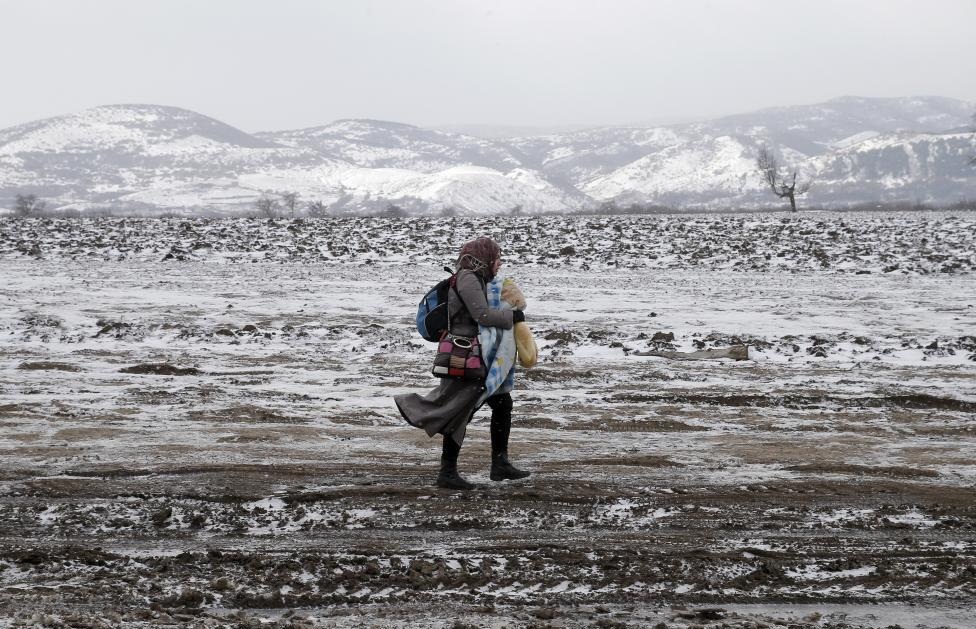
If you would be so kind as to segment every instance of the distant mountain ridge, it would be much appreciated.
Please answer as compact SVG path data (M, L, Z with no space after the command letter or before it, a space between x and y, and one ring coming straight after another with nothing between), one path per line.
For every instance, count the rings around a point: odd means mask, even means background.
M252 211L258 197L296 191L303 202L320 201L333 213L380 211L393 204L410 213L528 213L569 211L609 202L669 205L686 208L715 209L779 206L778 200L763 187L753 159L758 146L767 143L814 185L803 203L834 205L898 201L949 203L976 198L976 171L967 161L976 151L976 138L970 129L974 104L942 97L866 98L846 96L814 105L772 108L705 121L666 126L594 128L541 136L489 139L386 121L351 119L305 129L248 133L209 117L180 108L154 105L110 105L0 130L0 208L11 207L16 194L34 194L46 200L49 208L106 209L149 213L175 211L233 214Z

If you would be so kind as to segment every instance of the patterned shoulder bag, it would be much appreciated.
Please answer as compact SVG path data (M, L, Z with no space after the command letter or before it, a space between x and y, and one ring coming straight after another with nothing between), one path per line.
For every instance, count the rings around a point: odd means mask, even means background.
M453 335L451 328L453 317L450 312L450 303L448 299L448 322L447 329L440 339L432 370L433 375L442 378L452 378L464 380L474 380L485 379L486 371L482 358L481 346L477 335L472 337ZM452 279L452 287L463 307L466 307Z

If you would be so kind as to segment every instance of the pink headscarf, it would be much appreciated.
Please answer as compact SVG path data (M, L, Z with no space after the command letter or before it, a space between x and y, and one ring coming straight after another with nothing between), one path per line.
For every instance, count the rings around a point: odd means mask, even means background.
M484 280L489 281L494 278L494 263L501 258L501 247L492 239L488 237L481 237L468 242L461 248L456 266L460 269L469 269L481 276Z

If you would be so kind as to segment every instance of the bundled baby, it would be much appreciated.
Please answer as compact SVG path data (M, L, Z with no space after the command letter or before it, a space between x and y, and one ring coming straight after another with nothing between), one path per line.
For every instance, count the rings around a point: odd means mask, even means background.
M513 330L515 338L517 355L519 363L522 367L530 368L536 365L538 360L538 350L532 332L524 321L515 324ZM501 298L515 309L525 310L527 305L524 295L521 290L512 278L506 278L503 282L501 294Z

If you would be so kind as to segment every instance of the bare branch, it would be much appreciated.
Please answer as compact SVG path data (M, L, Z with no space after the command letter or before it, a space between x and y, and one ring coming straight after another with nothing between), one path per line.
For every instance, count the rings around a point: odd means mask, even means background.
M764 143L760 148L757 155L757 166L762 174L765 181L776 194L778 165L774 155Z
M974 126L973 127L973 132L975 136L976 134L976 114L975 112L972 116ZM971 165L976 166L976 155L972 155L969 161L970 166Z
M803 183L798 186L797 182L798 170L794 168L790 175L780 174L780 166L774 153L764 142L757 152L756 162L765 182L777 197L788 199L792 210L796 212L796 196L803 194L809 190L810 182Z
M307 211L309 216L318 218L323 217L327 214L327 206L320 200L316 200L308 203L307 206Z
M268 218L277 218L281 210L281 203L277 200L263 195L256 203L256 207L261 214Z
M24 195L17 194L15 202L15 213L20 216L26 217L43 211L46 207L46 202L39 200L34 194Z
M281 194L282 200L282 204L285 210L294 218L298 201L300 194L296 192L286 192Z
M972 129L975 136L976 134L976 112L972 115L973 125ZM970 165L976 166L976 153L970 157L969 162Z

